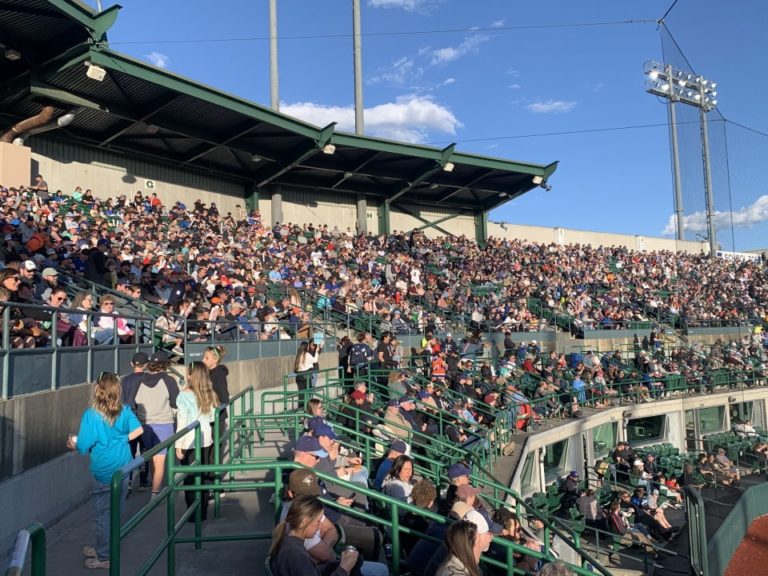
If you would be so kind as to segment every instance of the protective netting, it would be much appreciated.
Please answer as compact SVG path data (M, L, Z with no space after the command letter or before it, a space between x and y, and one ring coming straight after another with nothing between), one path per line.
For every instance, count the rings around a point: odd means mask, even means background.
M762 164L768 155L768 135L728 120L716 108L707 114L707 121L715 223L717 244L721 250L742 252L768 250L768 173ZM701 114L699 108L679 103L675 105L678 134L678 149L686 240L702 240L708 236L702 144ZM661 32L664 63L691 74L707 76L705 70L694 70L666 27L662 25ZM668 231L674 230L674 220L670 220ZM724 87L717 86L718 93ZM718 78L707 78L716 82Z

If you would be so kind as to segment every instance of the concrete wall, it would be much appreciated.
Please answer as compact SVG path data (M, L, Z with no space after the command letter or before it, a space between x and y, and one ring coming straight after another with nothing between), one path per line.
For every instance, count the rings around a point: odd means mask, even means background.
M575 243L580 244L586 244L594 247L605 246L621 246L640 251L658 251L665 250L677 252L686 252L694 254L708 253L709 249L707 242L680 241L670 238L650 237L577 230L562 228L552 228L501 223L488 222L488 237L525 240L540 243L554 243L562 245Z
M17 187L23 185L28 186L31 182L31 152L29 147L15 145L7 143L0 143L0 184L7 187Z
M221 213L234 212L237 204L244 205L244 187L242 183L169 166L122 155L106 150L82 146L70 141L63 141L52 135L30 137L29 142L32 148L32 174L43 174L52 192L59 189L68 195L78 186L92 189L95 196L105 198L125 194L131 199L139 189L145 196L155 191L166 206L179 200L190 207L197 198L207 203L216 202Z

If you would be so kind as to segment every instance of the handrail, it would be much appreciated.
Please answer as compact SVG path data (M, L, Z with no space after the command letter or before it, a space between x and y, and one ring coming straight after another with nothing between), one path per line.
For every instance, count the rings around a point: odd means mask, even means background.
M46 572L46 535L45 530L41 524L34 523L29 526L18 533L11 552L11 556L8 567L5 573L6 576L21 576L24 571L28 549L31 541L31 557L30 576L45 576Z
M9 369L12 356L20 356L32 354L44 354L52 357L50 376L50 390L56 390L59 386L59 360L64 351L79 351L87 353L84 382L94 380L94 355L96 351L109 350L113 351L112 370L119 373L119 351L126 349L139 350L152 344L143 340L146 325L151 330L154 323L152 318L136 314L124 313L109 314L104 312L13 302L0 302L2 318L2 346L0 353L3 364L1 398L6 399L11 396L10 380L11 374ZM42 313L46 316L41 320L34 320L35 327L45 331L47 345L31 348L15 348L11 341L14 332L29 331L31 325L28 321L23 328L17 325L25 319L33 320L37 313ZM134 324L130 342L122 343L118 333L118 322L113 322L111 328L104 328L106 338L104 343L95 342L93 329L95 317L121 318ZM77 330L85 345L65 345L59 341L61 335L59 321L67 321L67 317L72 315L83 316L86 330L80 330L79 325L69 324L74 338ZM22 312L28 310L35 313L30 318ZM31 330L25 335L32 336ZM11 314L15 308L17 314Z
M411 512L440 523L446 523L447 519L442 516L375 491L356 483L346 481L334 476L315 471L320 479L332 482L366 497L369 501L373 500L384 504L389 512L389 518L383 518L352 508L346 508L334 501L324 500L325 504L337 509L342 509L346 513L391 530L393 567L392 571L395 576L400 575L400 533L424 536L421 532L400 526L399 520L401 512ZM282 474L283 470L294 470L304 468L301 464L290 461L276 461L267 463L256 463L222 466L193 464L180 470L172 469L171 473L182 471L193 475L229 472L274 471L274 481L240 482L236 485L240 490L274 487L276 511L281 507ZM506 565L490 558L481 557L481 562L507 568L507 574L515 574L513 554L522 554L536 559L549 561L554 560L553 556L534 551L509 540L497 538L495 542L506 550L508 561ZM222 541L221 537L196 536L192 538L176 539L177 543L193 542ZM581 576L589 576L590 571L577 566L571 566L572 570ZM209 486L186 486L182 489L197 491L207 490ZM234 535L228 538L235 539ZM246 537L238 535L241 539Z
M517 508L525 508L527 514L532 514L544 523L545 529L549 531L551 523L533 507L525 503L518 493L498 481L485 469L482 460L478 461L477 455L470 450L463 450L462 460L471 461L477 470L473 470L472 478L476 481L476 485L493 490L493 496L482 494L484 498L496 506L508 505L510 500L514 502ZM424 476L436 479L435 485L439 487L445 464L412 452L411 457L414 461L414 470ZM364 434L357 430L347 428L334 422L333 426L335 430L343 435L351 436L359 442L355 445L343 439L339 443L346 445L360 446L359 439L363 442L363 457L369 472L373 473L370 467L370 441L376 443L376 439ZM285 428L292 429L299 435L298 422L307 417L301 413L294 412L278 414L259 414L249 418L256 422L273 419L279 419ZM568 535L554 527L553 532L583 557L583 562L597 565L597 561L579 549L577 540L575 548L571 542L572 538L578 540L578 535ZM544 538L545 552L549 550L549 540L547 531ZM600 571L607 576L611 574L601 568ZM329 478L335 483L344 485L333 478ZM432 467L422 466L422 462ZM502 498L498 497L499 493L503 494ZM334 403L334 398L329 400Z

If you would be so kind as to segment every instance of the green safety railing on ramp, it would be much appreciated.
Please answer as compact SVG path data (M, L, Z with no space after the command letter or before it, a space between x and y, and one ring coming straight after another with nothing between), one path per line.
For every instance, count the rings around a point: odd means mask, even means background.
M46 535L45 530L41 524L37 523L33 524L22 530L17 535L11 554L8 567L5 573L6 576L20 576L25 572L26 558L31 545L31 560L29 572L30 576L45 576L46 572Z

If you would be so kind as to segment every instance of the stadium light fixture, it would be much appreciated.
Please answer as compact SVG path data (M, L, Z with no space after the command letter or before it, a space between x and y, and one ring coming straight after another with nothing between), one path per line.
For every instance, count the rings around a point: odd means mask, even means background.
M455 164L451 162L446 162L443 166L443 171L450 173L455 169Z
M684 230L682 188L679 166L679 158L675 104L680 103L697 108L700 116L702 147L702 157L704 168L706 211L710 256L714 257L717 249L714 210L707 124L707 114L717 106L716 91L717 83L700 76L654 61L649 61L644 64L644 72L648 79L646 83L646 91L667 100L668 107L674 178L676 229L676 239L684 240Z
M12 61L17 61L21 59L21 54L18 50L12 49L6 49L4 52L4 56L7 60Z
M322 149L323 154L332 155L335 153L336 149L335 145L328 143L330 144L326 144Z

